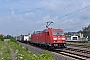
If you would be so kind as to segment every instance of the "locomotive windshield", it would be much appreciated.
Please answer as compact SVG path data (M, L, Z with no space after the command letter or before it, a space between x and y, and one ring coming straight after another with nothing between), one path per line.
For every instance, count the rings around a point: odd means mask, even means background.
M57 30L53 30L52 33L53 31L53 35L64 35L63 31Z

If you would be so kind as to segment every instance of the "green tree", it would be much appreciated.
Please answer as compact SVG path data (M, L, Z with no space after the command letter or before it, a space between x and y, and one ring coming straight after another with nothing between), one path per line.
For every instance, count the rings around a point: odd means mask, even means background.
M16 39L14 37L10 37L10 41L12 42L16 42L17 43Z
M90 25L89 23L88 27L81 28L83 29L77 32L82 33L84 34L84 37L89 36L90 36Z
M3 41L4 41L4 37L2 36L0 36L0 40Z
M63 33L66 35L71 35L71 32L66 32L68 33Z

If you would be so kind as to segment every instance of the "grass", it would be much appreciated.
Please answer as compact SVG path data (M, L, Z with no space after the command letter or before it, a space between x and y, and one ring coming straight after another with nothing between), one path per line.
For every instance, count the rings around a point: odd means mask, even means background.
M29 55L30 55L28 52L28 50L27 52L25 48L22 48L22 46L14 42L9 42L10 45L13 45L11 46L16 54L16 59L19 60L31 60Z
M83 45L90 46L90 42L86 43Z
M30 51L28 51L28 47L24 48L25 47L21 47L23 46L19 44L14 42L9 42L9 43L13 49L16 54L16 60L54 60L56 59L52 57L50 52L49 51L45 51L45 53L43 54L36 55Z
M11 52L9 47L11 47L15 54L15 56L16 58L14 59L19 60L54 60L56 59L52 57L50 52L49 51L45 51L45 53L43 54L36 55L30 51L29 52L28 47L24 48L25 47L21 47L23 46L21 45L12 39L10 39L14 41L5 41L5 42L0 40L0 60L11 60L11 56L10 52Z
M68 44L74 44L79 45L90 46L90 41L85 43L84 43L72 42L65 42Z
M10 54L10 50L8 46L8 42L0 41L0 60L10 60L11 58Z

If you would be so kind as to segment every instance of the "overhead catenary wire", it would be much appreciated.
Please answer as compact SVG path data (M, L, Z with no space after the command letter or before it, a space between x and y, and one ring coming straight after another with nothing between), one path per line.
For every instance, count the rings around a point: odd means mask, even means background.
M80 12L79 14L76 14L71 17L74 17L78 15L81 15ZM70 18L69 16L68 18L63 19L61 20L66 20ZM86 11L86 13L89 9L84 11L82 12L81 13L85 12ZM83 18L86 19L88 17Z
M78 24L80 25L76 24L78 25L74 24L72 25L74 26L71 25L64 29L68 29L67 28L70 30L74 30L72 29L77 27L78 28L82 28L82 25L84 27L88 24L89 26L89 23L85 24ZM88 18L90 18L90 17L86 17L81 19L84 20ZM63 25L62 23L61 25Z
M90 5L87 6L82 8L70 13L58 18L59 19L54 19L57 20L63 18L72 14L80 11L89 7L90 7ZM76 2L78 0L74 1ZM69 4L69 6L70 6L70 5Z
M90 7L90 5L87 6L82 8L70 13L58 18L59 19L54 19L57 20L58 20L65 17L75 13L87 8ZM84 17L86 18L82 18L85 19L89 17ZM73 15L73 17L74 17L74 16ZM84 24L84 26L85 26L85 25ZM74 27L75 27L75 26L74 25ZM80 27L80 26L79 25L79 27Z
M89 7L90 7L90 5L87 6L82 8L70 13L63 16L57 19L56 20L60 19L72 14L80 11Z
M63 11L62 10L67 8L72 5L79 0L75 0L75 1L71 3L65 7L60 10L52 15L51 16L51 17L58 13L59 12Z
M62 8L62 10L67 8L68 7L72 5L79 0L76 0L74 1L68 5L66 7ZM57 12L52 15L51 16L51 17L61 11L60 9L58 12ZM47 5L44 7L45 8ZM33 27L36 28L38 27Z
M82 8L70 13L63 16L57 19L60 19L67 16L77 12L87 8L90 7L90 5L87 6Z
M78 15L82 15L80 13L82 13L86 11L86 12L90 10L90 9L87 9L87 10L81 12L78 14L73 15L75 16L71 16L74 17ZM82 20L84 20L90 18L90 17L83 17ZM80 24L79 27L84 26L86 25ZM71 17L67 18L61 20L66 20L70 18ZM63 23L62 23L59 25L63 26ZM72 25L67 28L70 28L71 30L71 27ZM74 28L77 27L79 26L74 26ZM74 23L75 23L76 20L74 20ZM58 25L53 25L56 26L60 26ZM76 24L72 24L74 25ZM89 5L88 6L89 8ZM80 10L80 9L79 8L79 10Z
M70 13L58 18L59 19L54 19L57 20L58 20L65 17L77 12L78 12L89 7L90 7L90 5L87 6L82 8ZM89 17L84 17L86 18L82 18L85 19ZM78 0L74 1L76 2ZM73 1L72 5L74 3ZM67 19L62 19L65 20ZM74 15L73 17L75 17Z

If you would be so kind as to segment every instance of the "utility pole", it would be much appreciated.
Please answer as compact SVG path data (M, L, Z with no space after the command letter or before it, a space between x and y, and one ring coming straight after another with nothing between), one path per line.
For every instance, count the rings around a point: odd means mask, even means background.
M12 36L13 38L13 34L12 32Z
M50 21L47 21L49 22L46 22L46 28L49 28L49 25L54 22Z
M17 31L17 37L18 35L18 29Z
M18 29L17 32L16 40L18 40Z

